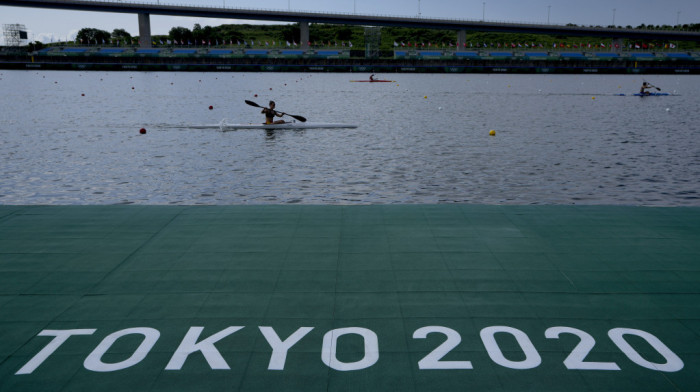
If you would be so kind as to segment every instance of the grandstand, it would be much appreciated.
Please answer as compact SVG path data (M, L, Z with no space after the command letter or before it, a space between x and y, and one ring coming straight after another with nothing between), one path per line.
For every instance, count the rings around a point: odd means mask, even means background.
M666 53L665 56L671 59L691 59L694 57L689 53Z
M560 52L559 55L561 58L568 59L583 59L587 57L583 54L585 53L577 52Z
M514 54L512 53L514 52L489 52L487 57L494 59L505 59L512 58Z
M140 48L135 51L136 56L142 56L140 57L149 56L156 56L160 54L162 50L163 49L149 48Z
M72 48L68 47L70 48L64 48L61 53L68 54L81 53L85 53L90 49L86 48Z
M243 57L264 59L268 58L277 59L311 58L328 59L346 59L360 57L355 51L352 57L350 49L327 49L323 48L301 49L221 47L167 47L149 48L127 47L97 47L53 46L33 52L39 56L64 56L68 55L97 56L175 57L194 57L239 58ZM657 52L653 51L633 52L623 51L619 52L585 51L576 52L568 51L491 51L487 49L482 50L462 51L451 48L430 50L407 49L395 49L392 58L399 60L458 60L495 59L530 60L534 61L541 60L636 60L649 61L678 60L700 60L700 53L682 52Z
M104 49L100 49L99 53L102 54L120 54L125 52L127 50L123 48L102 48Z
M201 46L166 46L151 48L140 48L136 46L53 46L30 53L31 61L17 57L14 65L6 65L0 56L0 68L19 67L24 61L31 63L31 68L63 69L74 69L175 70L179 71L196 70L238 71L365 72L513 72L530 73L548 72L563 73L590 72L613 73L685 73L700 74L700 53L641 50L604 51L599 48L588 50L535 50L535 44L527 48L477 48L470 50L462 50L458 47L412 48L397 47L394 51L382 51L379 58L365 59L365 51L346 48L313 47L308 49L279 46L252 47L239 45Z
M176 55L187 56L194 55L198 53L198 50L196 49L173 49L172 52L172 54Z
M617 53L611 52L597 52L599 53L595 53L595 57L596 57L601 60L608 60L619 59L620 57L621 56Z
M546 52L524 52L523 55L529 59L546 59L550 57L550 54Z
M645 53L629 53L628 56L636 61L645 61L662 60L663 58L662 56L658 56L654 53L649 53L643 52Z

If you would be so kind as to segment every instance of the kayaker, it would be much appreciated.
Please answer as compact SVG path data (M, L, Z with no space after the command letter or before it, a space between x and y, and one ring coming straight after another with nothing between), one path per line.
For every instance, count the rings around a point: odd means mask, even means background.
M372 74L369 78L370 82L373 82L375 80L374 77L376 75Z
M282 118L283 114L278 112L274 111L275 106L275 102L270 100L269 104L269 108L263 108L261 112L261 113L265 114L265 118L266 118L265 124L283 124L286 122L283 120L274 120L275 115Z
M651 92L647 91L646 90L654 88L653 86L648 83L649 82L644 81L643 84L640 89L640 94L645 95L649 95L650 93Z

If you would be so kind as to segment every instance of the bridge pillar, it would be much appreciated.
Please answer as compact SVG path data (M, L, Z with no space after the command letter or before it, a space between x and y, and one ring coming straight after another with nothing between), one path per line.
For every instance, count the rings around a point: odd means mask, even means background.
M458 50L462 50L466 41L466 30L458 30L457 33L457 48Z
M146 13L138 13L139 31L139 46L143 48L150 48L152 45L150 23L150 15Z
M302 49L309 49L309 43L310 39L309 30L309 22L300 22L300 45Z

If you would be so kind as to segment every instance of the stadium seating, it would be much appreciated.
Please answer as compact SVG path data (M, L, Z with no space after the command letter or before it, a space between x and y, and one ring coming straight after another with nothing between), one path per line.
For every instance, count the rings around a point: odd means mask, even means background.
M691 57L688 53L666 53L666 55L668 58L677 59L692 59L692 55Z

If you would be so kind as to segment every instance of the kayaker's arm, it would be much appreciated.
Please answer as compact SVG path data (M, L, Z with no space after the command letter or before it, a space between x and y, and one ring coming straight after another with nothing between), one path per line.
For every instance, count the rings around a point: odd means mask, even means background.
M305 117L299 115L295 115L282 112L279 112L275 111L275 113L279 113L280 117L284 115L287 115L294 118L299 121L303 122L307 121ZM265 109L268 109L262 106L261 106L254 102L253 101L245 100L245 103L251 106L252 106Z

